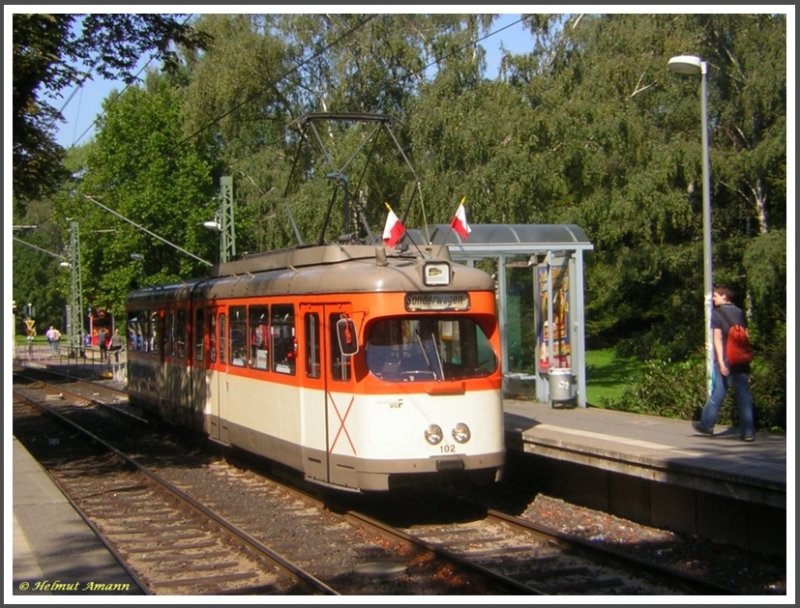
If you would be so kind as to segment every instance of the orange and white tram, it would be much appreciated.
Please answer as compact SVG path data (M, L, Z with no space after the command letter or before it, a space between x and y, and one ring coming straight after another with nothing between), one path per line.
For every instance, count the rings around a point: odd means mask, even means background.
M455 263L430 249L412 252L367 245L318 245L255 255L217 266L213 276L173 285L143 288L130 294L127 305L128 341L128 388L131 401L175 424L204 432L212 439L280 462L319 484L356 491L378 491L455 476L485 482L498 478L505 460L499 331L493 278L482 271Z

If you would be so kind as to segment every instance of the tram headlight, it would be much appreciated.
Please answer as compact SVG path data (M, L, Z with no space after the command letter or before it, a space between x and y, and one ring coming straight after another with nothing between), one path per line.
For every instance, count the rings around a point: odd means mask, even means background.
M442 428L435 424L431 424L425 431L424 435L427 442L432 445L437 445L442 441L443 437L443 433Z
M461 443L465 443L469 441L471 437L471 432L468 426L464 423L459 423L452 429L452 435L456 442Z

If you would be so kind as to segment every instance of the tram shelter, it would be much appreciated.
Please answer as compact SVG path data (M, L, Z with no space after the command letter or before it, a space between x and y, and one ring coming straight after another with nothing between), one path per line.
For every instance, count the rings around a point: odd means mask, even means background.
M446 245L453 260L483 269L495 276L498 301L498 316L502 333L502 364L504 372L503 388L505 396L524 396L557 406L575 405L586 408L585 320L584 315L584 270L583 253L594 249L583 230L573 224L470 224L471 231L467 239L463 239L447 224L429 225L424 237L421 230L411 230L409 235L417 243L429 242L433 245Z

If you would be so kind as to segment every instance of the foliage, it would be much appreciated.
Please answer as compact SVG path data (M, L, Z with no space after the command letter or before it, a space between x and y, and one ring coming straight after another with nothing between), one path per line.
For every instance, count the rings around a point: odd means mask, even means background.
M212 260L216 249L202 223L215 215L214 193L209 163L188 143L181 144L181 99L165 77L151 76L145 88L131 87L111 104L107 104L100 131L87 156L85 172L74 195L60 201L64 216L80 217L81 245L84 297L89 305L121 311L127 292L141 283L142 277L150 284L178 281L186 277L199 276L209 270L197 258ZM131 261L132 252L144 256L140 262ZM157 235L158 240L131 222Z
M63 332L66 326L65 312L68 272L64 272L59 266L59 259L42 252L41 250L55 253L53 245L59 241L60 234L56 226L44 224L37 231L22 234L21 240L38 248L34 249L14 242L12 254L13 267L20 270L13 273L13 299L16 305L15 318L15 331L20 334L25 332L24 320L27 315L27 306L29 302L34 307L37 332L42 333L52 324ZM32 218L38 214L32 212Z
M756 413L756 422L759 428L774 430L778 429L787 430L787 388L789 380L786 373L786 344L785 324L781 324L774 334L774 340L762 346L756 353L756 358L752 366L751 377L751 387Z
M688 420L696 418L705 401L705 366L702 358L695 358L686 361L678 362L663 360L650 360L645 362L643 370L623 392L618 401L614 402L613 409ZM722 416L718 422L722 423L726 420Z
M68 241L64 234L63 225L55 213L52 202L44 200L37 200L30 203L27 215L20 224L31 227L14 230L14 239L12 243L12 289L13 299L17 306L15 318L15 327L17 332L24 332L24 308L29 302L34 308L38 328L47 327L52 324L63 331L66 326L66 307L69 273L58 264L66 260L64 254Z
M169 47L171 42L192 46L202 46L207 42L183 21L179 22L180 15L136 14L91 14L82 16L69 14L15 13L13 19L13 138L15 211L24 216L26 202L54 192L67 175L62 164L64 151L53 139L56 122L63 119L54 104L66 89L96 75L107 78L123 77L128 82L134 82L133 70L144 53L152 51L155 58L164 62L165 70L174 65L175 49Z
M599 382L608 382L619 390L619 394L598 398L598 405L604 408L685 420L697 419L706 400L705 359L699 355L684 361L648 360L642 364L630 366L631 374L621 378L608 371L614 369L613 365L590 365L589 370L595 369L600 378ZM786 377L774 377L775 367L759 352L752 366L750 378L758 430L786 431ZM717 424L736 426L738 422L738 410L735 400L735 393L732 389L726 398L726 405L720 411ZM591 383L598 383L598 377L590 378Z
M774 230L748 241L744 251L743 262L750 300L750 320L757 340L784 333L787 318L786 311L790 304L787 300L787 261L786 257L787 243L785 230Z
M388 201L411 227L447 222L464 195L472 223L573 223L583 227L594 247L585 264L587 338L598 347L615 346L620 357L647 362L648 368L626 391L625 407L644 407L651 399L657 411L686 415L706 385L696 356L703 343L703 184L699 78L674 75L666 68L669 57L690 52L707 60L714 279L734 286L747 312L759 359L753 374L753 389L765 411L778 412L786 403L787 216L786 135L786 14L631 14L527 15L531 52L503 57L498 79L486 79L483 53L473 45L490 27L493 15L221 14L197 17L191 36L143 26L142 47L172 38L181 41L170 67L109 105L96 140L83 148L79 172L53 197L24 189L18 178L47 185L42 173L15 161L15 199L29 204L30 213L55 208L58 241L62 241L67 217L80 217L87 297L120 299L137 277L127 252L147 254L139 275L152 283L182 278L206 269L112 218L83 197L88 194L206 259L214 259L216 244L198 224L213 217L219 176L233 175L238 252L284 247L297 239L286 212L290 207L305 242L315 242L334 194L332 173L347 176L351 204L359 204L373 233L381 230ZM74 35L60 17L40 16L15 20L15 110L18 92L32 96L38 81L55 89L67 58L106 48L115 33L122 41L136 38L112 15L90 16L96 43L81 48L60 44ZM390 141L368 148L376 162L364 172L366 132L347 125L322 126L301 145L296 119L309 112L370 112L393 117L393 132L414 173ZM15 248L15 268L31 261L38 271L15 281L15 294L32 293L33 280L46 280L48 261ZM349 229L342 213L330 216L331 239ZM56 50L53 57L22 54L23 48ZM125 63L136 53L124 49L110 54ZM64 294L63 276L46 288ZM39 109L29 104L21 114L34 120ZM116 237L90 231L116 228Z
M13 17L13 119L12 126L14 137L13 149L15 209L20 209L24 215L24 201L39 198L53 190L67 176L62 166L63 150L52 140L58 113L53 106L39 101L37 89L41 86L60 79L55 71L53 58L57 56L61 45L67 36L72 17L66 18L53 15L15 15Z

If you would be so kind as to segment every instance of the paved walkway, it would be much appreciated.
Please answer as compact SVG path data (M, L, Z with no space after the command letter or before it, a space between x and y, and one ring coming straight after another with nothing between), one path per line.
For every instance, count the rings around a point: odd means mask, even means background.
M67 500L48 475L19 441L13 438L12 447L13 481L13 580L11 591L14 595L103 595L140 594L138 587L103 543Z

